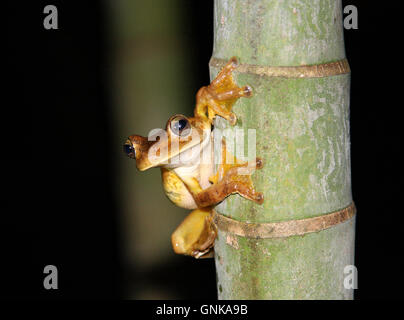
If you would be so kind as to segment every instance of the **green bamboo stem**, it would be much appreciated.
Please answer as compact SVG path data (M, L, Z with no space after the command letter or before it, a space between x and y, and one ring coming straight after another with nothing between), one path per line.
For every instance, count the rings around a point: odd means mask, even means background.
M254 173L253 178L257 190L264 192L265 202L261 207L236 195L229 197L216 208L217 212L240 221L257 223L285 221L319 216L348 206L352 202L350 166L349 109L350 74L316 78L290 78L272 77L250 73L235 72L235 79L239 85L249 84L253 87L254 95L251 99L240 99L233 108L239 119L236 128L245 130L256 129L256 154L263 158L265 165L263 169ZM344 266L354 264L354 239L355 217L332 228L300 236L272 239L251 239L232 235L220 230L215 245L215 258L219 299L353 299L353 289L344 289ZM341 60L345 58L343 35L341 1L331 0L256 0L252 1L230 0L215 0L213 58L226 59L236 55L241 63L263 66L294 66L318 64ZM215 124L219 128L229 127L225 121L218 119ZM211 64L210 69L212 79L219 70Z

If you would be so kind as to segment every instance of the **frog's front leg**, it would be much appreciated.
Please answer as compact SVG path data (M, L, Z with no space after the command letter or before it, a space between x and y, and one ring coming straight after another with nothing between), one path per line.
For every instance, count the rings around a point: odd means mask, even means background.
M237 60L234 56L222 69L210 85L201 88L198 92L196 98L196 106L194 111L195 117L200 117L209 121L212 122L215 116L218 115L228 120L231 125L235 125L237 120L236 115L231 110L234 103L241 97L249 97L252 95L252 91L251 87L247 85L242 87L238 87L233 78L232 72L237 66Z
M251 166L247 163L239 165L233 165L227 169L223 178L219 180L208 188L193 194L194 199L197 205L201 207L212 206L224 200L228 196L232 194L238 194L241 196L258 204L262 204L264 200L264 197L262 193L255 190L253 183L251 179L251 175L256 168L262 168L262 160L257 157L255 166Z
M191 212L177 228L171 237L172 245L175 253L180 254L189 255L198 258L206 258L211 257L211 248L213 247L217 232L216 227L213 221L212 216L211 208L204 208L202 209L197 209Z
M209 179L212 185L206 189L202 189L196 179L192 177L184 177L183 181L192 195L198 208L202 208L215 205L222 201L228 196L232 194L238 194L243 197L259 204L263 204L264 198L262 193L256 191L251 177L254 171L263 167L263 159L257 158L252 162L242 162L233 155L228 152L226 147L226 143L224 139L222 139L221 156L221 162L215 175L211 176Z

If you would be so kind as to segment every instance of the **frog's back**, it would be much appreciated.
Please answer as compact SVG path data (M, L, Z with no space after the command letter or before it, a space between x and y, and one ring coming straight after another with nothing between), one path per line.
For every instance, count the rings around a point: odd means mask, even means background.
M176 173L171 170L162 167L161 171L162 175L163 187L166 194L169 199L175 204L180 207L188 209L196 209L197 206L193 197L184 183L177 175Z

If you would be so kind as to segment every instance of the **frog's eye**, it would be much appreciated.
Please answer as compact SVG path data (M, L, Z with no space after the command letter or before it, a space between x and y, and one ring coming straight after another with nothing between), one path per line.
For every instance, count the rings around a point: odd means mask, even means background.
M170 124L170 128L173 133L178 136L184 137L188 136L191 132L191 127L188 120L185 117L181 116L176 116L171 120Z
M133 159L137 158L136 157L136 154L135 149L131 143L130 142L126 142L123 146L123 150L127 156Z

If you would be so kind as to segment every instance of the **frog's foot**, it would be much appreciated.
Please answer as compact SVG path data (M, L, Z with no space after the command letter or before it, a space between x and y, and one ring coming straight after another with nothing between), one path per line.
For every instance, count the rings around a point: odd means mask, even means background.
M221 181L222 184L229 185L233 187L232 193L236 193L245 198L255 202L258 204L262 204L264 200L263 193L256 191L253 182L251 178L252 173L258 168L258 169L262 168L262 160L258 158L255 163L252 164L246 163L242 165L235 165L231 168L226 171L225 175Z
M199 207L204 207L216 204L224 200L228 195L236 193L247 199L251 200L259 204L263 204L264 198L262 193L255 190L251 176L256 169L261 169L263 166L263 160L260 158L256 158L255 161L247 162L241 162L234 156L227 151L226 145L226 141L222 138L222 149L221 162L215 175L209 177L209 181L213 184L208 188L203 190L194 195L194 199Z
M178 254L190 255L196 258L206 258L212 256L212 250L217 233L216 226L213 221L210 208L206 209L197 209L191 212L177 228L171 238L174 251Z
M237 58L233 56L221 70L215 78L211 83L210 86L218 88L228 81L232 73L232 71L236 69L239 63L238 62Z
M263 160L260 158L256 158L255 161L232 165L228 166L224 170L224 175L223 179L225 183L231 182L236 184L235 193L237 193L243 197L253 201L259 204L263 204L264 198L263 193L256 191L251 177L255 170L263 168Z
M238 87L233 78L232 72L237 66L237 60L234 56L222 69L217 76L211 83L209 86L201 88L196 95L197 101L195 111L195 116L206 117L206 112L208 113L208 117L211 122L216 115L219 115L229 121L231 125L235 125L237 120L236 115L231 110L234 103L241 97L250 97L252 94L252 88L249 86Z

